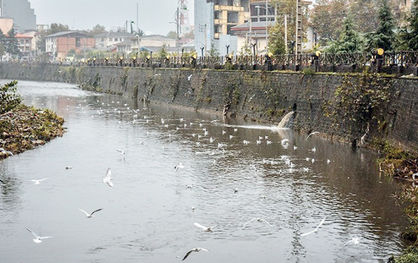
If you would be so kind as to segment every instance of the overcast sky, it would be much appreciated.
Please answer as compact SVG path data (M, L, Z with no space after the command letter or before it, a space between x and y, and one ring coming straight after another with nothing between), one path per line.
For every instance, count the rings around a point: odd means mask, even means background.
M114 30L118 27L124 26L126 20L131 20L136 21L136 3L139 3L139 24L141 29L148 34L161 34L165 35L170 31L175 31L175 24L170 24L174 19L178 0L29 0L35 11L37 18L37 24L41 24L60 23L69 25L71 29L89 29L98 24L104 25L108 30L112 29ZM188 0L190 9L189 16L191 22L193 25L193 0Z

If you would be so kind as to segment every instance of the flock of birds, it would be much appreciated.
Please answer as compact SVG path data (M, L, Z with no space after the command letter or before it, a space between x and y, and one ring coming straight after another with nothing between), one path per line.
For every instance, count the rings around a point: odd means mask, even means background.
M191 136L197 139L196 145L200 145L200 140L205 139L211 144L216 143L217 149L224 151L228 144L224 142L217 142L217 139L210 136L208 130L202 122L197 123L193 122L186 123L186 119L182 118L176 119L176 124L169 123L174 119L166 119L162 118L157 121L154 118L144 115L143 120L144 123L156 122L164 128L175 127L176 131L183 129L195 127L193 130L201 132L192 133ZM242 141L243 146L251 144L260 145L270 145L274 142L267 136L259 136L257 140L252 142L247 140ZM111 168L108 168L102 180L105 185L110 188L114 187ZM243 224L243 228L247 228L251 224L255 222L263 223L270 227L275 226L263 218L253 218ZM181 259L185 260L193 253L202 252L208 252L209 250L205 248L198 247L189 249ZM30 229L26 228L33 235L33 242L37 244L41 243L46 239L53 238L50 236L40 236ZM299 236L304 237L316 233L326 221L326 217L324 217L314 229L308 232L302 234ZM217 226L205 226L196 222L193 226L205 232L213 232ZM99 212L103 210L102 208L89 212L80 208L79 211L87 218L92 218ZM125 110L133 113L133 118L132 123L137 123L139 118L138 114L139 110L132 110L125 104L123 108ZM233 133L228 135L224 128L222 131L222 135L231 140L238 136L234 133L238 132L238 127L233 128ZM291 169L295 167L295 165L288 156L281 156L282 161ZM100 109L96 112L100 115L107 113L121 113L121 109L116 108L113 110L106 110ZM279 142L284 149L288 149L290 146L290 141L286 137ZM49 178L42 178L40 179L34 179L30 180L33 184L38 185L47 180ZM359 237L354 237L344 245L359 244ZM184 164L180 163L174 166L175 171L185 168ZM115 149L124 159L126 155L125 150L121 149ZM307 141L313 136L319 134L319 132L311 132L306 138ZM316 159L307 157L305 161L314 163ZM271 161L262 159L264 164L275 164ZM316 147L309 149L314 155L317 151ZM215 125L220 125L217 120L209 122ZM295 151L299 148L293 144L293 150ZM331 160L327 159L325 164L330 164ZM72 169L71 165L64 168L67 169ZM234 193L238 193L238 189L234 189ZM0 183L5 184L1 180Z

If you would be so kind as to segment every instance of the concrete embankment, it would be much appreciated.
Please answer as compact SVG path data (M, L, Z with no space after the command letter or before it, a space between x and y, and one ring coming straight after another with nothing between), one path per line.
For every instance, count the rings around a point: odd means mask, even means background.
M418 98L417 94L418 78L403 78L366 74L308 74L288 72L241 71L149 68L95 67L81 67L44 65L0 64L0 77L8 79L67 82L78 84L83 88L131 97L139 101L143 100L217 112L231 118L237 117L255 121L265 121L278 123L284 115L291 111L295 112L292 124L293 129L304 132L318 131L332 138L349 142L353 144L372 143L376 140L383 140L407 150L418 152Z

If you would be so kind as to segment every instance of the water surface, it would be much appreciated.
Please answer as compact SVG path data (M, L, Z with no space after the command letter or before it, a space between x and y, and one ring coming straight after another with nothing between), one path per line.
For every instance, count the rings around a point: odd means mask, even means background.
M399 234L407 222L394 196L399 186L388 178L377 175L374 155L365 151L353 152L347 145L333 144L314 136L308 140L288 130L278 130L273 127L242 123L225 122L214 116L160 106L137 105L132 101L115 96L103 95L82 91L70 84L20 81L19 90L27 104L52 109L65 118L66 134L46 145L0 162L0 179L7 182L0 188L0 248L1 262L9 263L140 262L178 262L190 248L205 247L209 252L193 253L186 261L195 262L382 262L392 253L397 253L402 247ZM26 226L40 234L54 237L39 244L34 244ZM110 188L101 181L108 167L112 169L114 187ZM86 219L78 208L90 211L103 208L94 218ZM194 226L194 222L213 227L213 232L205 232ZM306 236L301 235L313 230L325 218L324 224L316 232ZM36 186L30 179L49 178ZM254 218L262 218L270 224L256 221L244 224ZM287 149L280 144L283 139L290 139ZM185 168L174 169L181 162ZM358 238L358 245L349 241ZM118 148L126 152L124 156L119 153Z

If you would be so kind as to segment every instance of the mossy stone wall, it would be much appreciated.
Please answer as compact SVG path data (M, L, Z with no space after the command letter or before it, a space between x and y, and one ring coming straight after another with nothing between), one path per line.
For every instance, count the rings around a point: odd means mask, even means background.
M366 132L367 123L357 122L354 126L342 117L330 117L330 104L336 101L336 91L348 81L353 85L362 85L362 76L358 74L345 75L329 73L308 74L289 72L242 71L147 68L95 67L84 67L44 65L0 64L0 77L8 79L67 82L77 84L86 89L131 97L139 101L145 100L160 103L164 103L188 107L198 110L209 110L232 117L245 118L249 120L278 123L285 114L291 111L296 112L293 129L304 132L319 131L332 138L358 144L362 135ZM418 91L418 78L397 78L389 76L379 76L379 80L390 86L391 97L389 103L382 105L383 119L379 121L380 126L370 125L370 137L386 140L407 150L418 151Z

